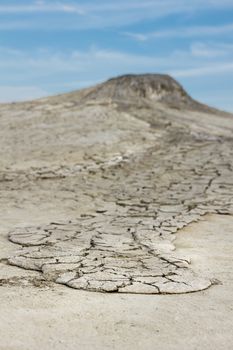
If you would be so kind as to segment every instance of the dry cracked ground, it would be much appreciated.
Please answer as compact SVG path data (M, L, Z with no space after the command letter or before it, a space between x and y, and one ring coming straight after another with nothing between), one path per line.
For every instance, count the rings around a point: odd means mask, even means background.
M130 75L112 79L107 82L85 90L30 102L0 105L0 171L1 267L0 284L4 301L8 296L9 308L19 291L54 291L56 299L56 291L63 285L85 291L142 294L182 294L177 300L182 304L186 299L185 293L214 290L223 291L224 269L229 272L226 279L232 278L232 252L233 234L233 116L213 109L194 101L177 82L168 76L152 75L134 76ZM200 252L209 246L214 249L207 260L200 254L193 259L190 243L182 242L182 233L186 230L197 231L193 238ZM100 347L96 341L80 344L80 349L118 348L133 349L133 336L129 342L105 344L103 336ZM219 256L224 253L225 265L219 265L223 272L209 268L208 264L219 246ZM4 338L2 349L22 349L22 343L12 345ZM223 349L232 349L233 343L228 331ZM161 338L160 349L177 349L171 345ZM152 302L151 296L137 296L143 298L144 308ZM209 227L215 228L215 240L206 233ZM64 343L47 343L57 349L65 348ZM146 339L142 349L151 349L151 345ZM114 299L113 303L120 312L122 305ZM191 349L209 349L214 347L195 347L195 340ZM36 350L38 345L30 343L28 348ZM78 296L80 292L73 290L72 297ZM67 339L68 349L75 348ZM103 298L94 293L91 298ZM150 332L146 337L155 339ZM145 315L144 334L147 320ZM229 316L233 319L231 307ZM179 344L179 349L187 348Z

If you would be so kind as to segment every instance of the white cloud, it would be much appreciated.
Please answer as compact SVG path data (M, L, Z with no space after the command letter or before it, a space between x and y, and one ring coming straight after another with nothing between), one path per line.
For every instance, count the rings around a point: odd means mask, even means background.
M111 50L101 49L93 47L86 51L82 51L76 50L64 53L65 52L55 51L44 49L37 50L32 53L16 50L9 48L0 47L0 66L1 80L18 79L37 79L38 76L43 81L51 80L51 77L62 76L67 75L68 79L71 75L74 82L73 74L82 81L96 81L112 75L120 73L124 73L144 71L153 72L172 72L177 76L192 76L200 74L204 75L215 74L219 74L223 72L232 71L232 65L233 45L225 44L215 44L209 45L199 42L191 44L189 49L185 51L174 51L169 55L143 55Z
M181 78L186 77L186 78L197 77L201 76L202 77L210 75L212 76L215 75L220 75L224 73L233 73L233 63L231 62L226 62L222 63L207 65L202 65L204 66L189 69L173 70L170 71L170 74L177 78Z
M180 51L176 50L169 55L144 55L104 49L99 48L94 46L85 51L77 50L63 52L46 49L40 49L30 52L17 50L10 48L0 47L0 68L4 69L9 68L14 68L19 69L25 67L28 71L33 70L36 74L39 69L45 69L49 72L74 71L81 71L88 70L93 67L105 70L108 67L145 67L151 68L152 66L157 68L181 65L192 65L195 60L198 65L208 56L218 56L229 53L233 53L233 45L222 44L218 45L209 45L199 42L191 44L189 51Z
M211 58L229 56L233 57L233 45L227 44L220 44L222 43L214 44L208 44L200 42L196 42L196 43L191 44L190 51L192 56L197 57L207 58Z
M23 73L22 74L25 78L25 71L27 71L27 76L34 76L39 74L43 76L47 75L48 76L57 73L75 73L89 74L99 72L98 73L119 71L119 69L126 70L124 69L131 70L132 67L143 68L164 64L167 62L163 58L143 55L138 55L117 51L94 48L94 47L86 51L80 51L76 50L65 53L59 51L39 50L33 53L14 52L12 49L6 49L6 54L4 54L4 48L0 48L1 57L0 60L0 68L2 72L11 71L11 75L16 71Z
M140 42L146 41L148 40L148 36L147 34L133 33L127 32L125 32L122 34L130 38L134 39L138 41L142 41Z
M145 41L155 39L187 38L208 36L215 36L213 37L220 36L226 34L233 34L233 24L227 24L229 25L215 26L196 26L190 27L174 28L167 30L163 30L155 31L147 33L129 33L131 32L122 33L125 35L139 41Z
M52 4L48 4L43 1L38 1L31 5L25 4L17 5L19 4L13 5L0 5L0 14L16 14L39 13L47 12L48 13L64 12L67 13L74 13L82 15L84 14L84 11L79 6L75 5L68 5L64 3L55 2Z
M20 1L14 2L10 5L0 5L0 14L2 18L0 22L0 30L31 29L45 29L49 30L60 29L82 29L95 28L118 27L127 26L144 20L160 18L173 14L191 14L212 9L233 9L233 0L226 1L202 0L189 1L185 0L146 0L142 1L136 0L118 0L118 2L102 0L89 0L77 3L73 1L46 1L39 0L32 2ZM165 31L158 33L149 33L148 37L155 35L164 37L172 35L173 31ZM144 39L143 33L136 34L139 40ZM50 22L47 17L42 15L47 14L54 19ZM54 16L59 13L64 13L63 18ZM14 18L4 18L5 13L10 15ZM175 35L184 35L183 29ZM214 28L209 27L208 30L213 32ZM188 35L192 36L191 31ZM77 21L77 14L79 16Z

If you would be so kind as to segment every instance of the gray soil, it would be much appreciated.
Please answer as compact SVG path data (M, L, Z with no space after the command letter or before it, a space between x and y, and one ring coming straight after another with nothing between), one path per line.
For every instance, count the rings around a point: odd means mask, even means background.
M156 343L159 349L186 349L187 342L190 349L232 349L233 341L230 329L233 321L232 300L233 186L233 116L202 105L192 99L177 82L167 76L155 75L129 76L113 79L90 89L25 103L0 105L0 203L1 207L0 258L1 335L0 349L76 349L78 343L80 349L131 349L136 346L142 349L152 349ZM30 337L24 339L26 330ZM111 293L89 293L86 291Z

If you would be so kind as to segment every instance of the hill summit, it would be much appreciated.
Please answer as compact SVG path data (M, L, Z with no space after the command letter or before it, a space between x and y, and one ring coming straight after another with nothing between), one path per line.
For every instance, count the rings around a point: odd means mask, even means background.
M135 102L133 103L144 102L154 103L159 102L172 108L181 109L183 108L204 111L208 110L210 108L192 99L182 86L174 79L170 75L156 74L128 74L126 75L118 76L110 79L89 89L83 90L80 96L82 101L98 100L96 101L109 99L113 102L122 103Z
M132 75L125 75L113 78L102 84L98 86L98 88L95 92L96 97L109 97L114 99L129 98L144 98L154 100L160 100L166 97L175 95L179 98L188 98L187 94L180 84L168 75L152 74L148 74L136 75L130 74Z

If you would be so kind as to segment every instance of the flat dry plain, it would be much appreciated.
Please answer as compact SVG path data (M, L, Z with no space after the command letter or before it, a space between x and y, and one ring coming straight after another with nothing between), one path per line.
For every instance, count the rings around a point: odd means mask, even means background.
M178 83L167 76L155 75L129 76L113 79L90 89L31 102L0 105L0 292L0 350L75 349L225 349L233 349L233 116L210 108L192 100Z

